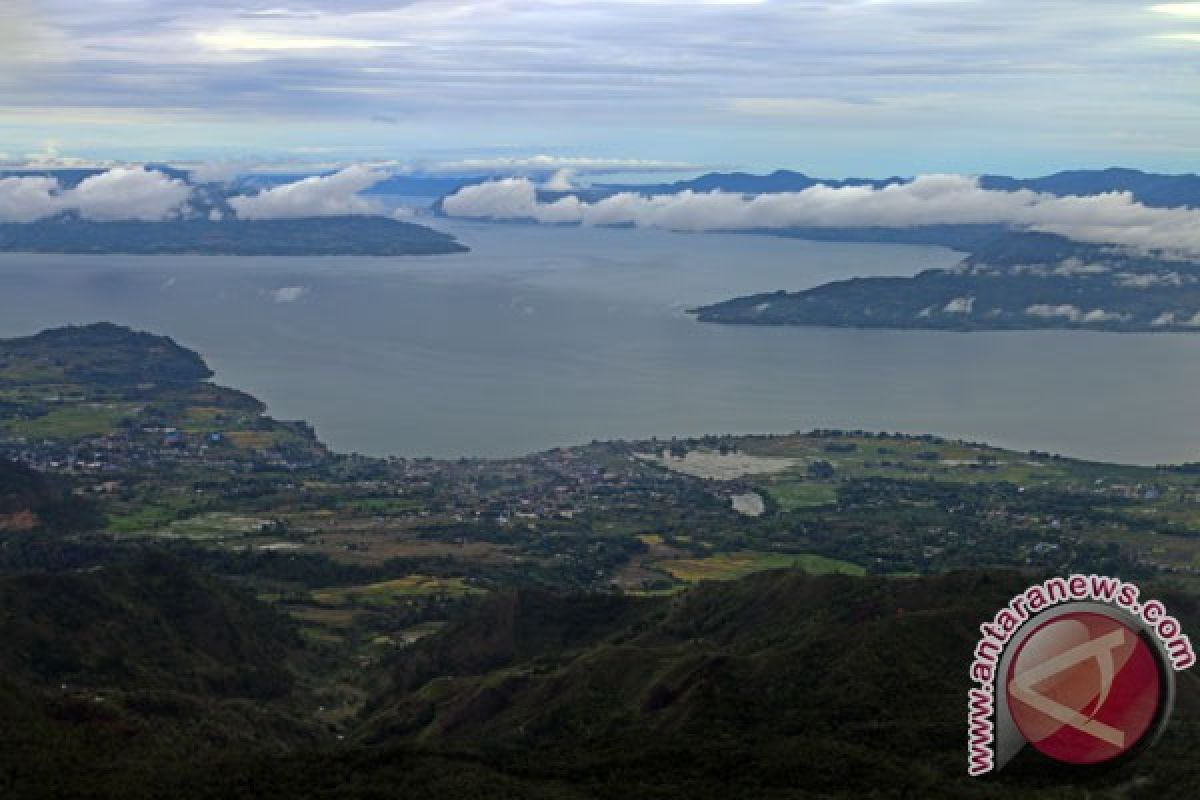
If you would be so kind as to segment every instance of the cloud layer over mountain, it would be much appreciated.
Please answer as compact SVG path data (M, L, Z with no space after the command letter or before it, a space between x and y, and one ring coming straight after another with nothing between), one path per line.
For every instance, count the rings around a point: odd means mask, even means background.
M18 175L0 178L0 222L28 223L65 213L74 213L84 219L96 221L132 220L159 221L195 213L191 205L195 186L157 170L141 167L117 167L88 177L74 187L68 189L53 175ZM358 194L387 177L386 173L364 166L352 166L333 174L310 177L255 193L229 197L228 202L240 219L272 219L383 213L379 205ZM214 181L213 175L204 174L198 182ZM220 212L214 212L214 219L220 219Z
M1188 208L1150 208L1123 192L1064 197L1025 189L1008 191L982 189L976 177L936 173L879 188L817 186L801 191L748 195L726 192L684 192L649 196L626 191L591 203L573 195L550 202L539 200L537 183L525 177L515 177L468 186L443 200L443 209L449 216L595 226L626 225L681 231L875 227L898 228L937 224L1002 224L1022 229L1059 234L1081 241L1200 254L1200 210ZM31 222L71 211L88 220L162 220L208 212L194 206L194 185L146 167L117 167L88 177L70 189L53 176L23 175L0 178L0 222ZM388 170L356 164L331 174L307 177L282 185L225 198L240 219L274 219L388 213L382 203L359 194L390 176ZM569 188L569 173L558 173L556 188Z
M67 212L75 212L85 219L101 221L120 220L161 220L180 213L193 191L190 186L161 172L142 168L127 168L121 167L87 178L74 188L64 189L56 177L20 176L0 178L0 222L29 222Z
M746 195L723 192L700 193L690 192L652 196L624 192L592 203L571 196L552 202L540 202L535 185L525 178L512 178L463 188L445 200L442 207L450 216L596 225L632 225L682 231L777 229L809 227L906 227L935 224L1005 224L1026 229L1064 235L1076 240L1200 253L1200 211L1185 208L1165 209L1149 208L1135 201L1130 193L1111 193L1082 197L1060 197L1028 190L998 191L981 189L976 178L959 175L923 175L908 183L877 188L817 186L798 192Z
M387 177L386 173L365 166L355 165L328 176L314 176L263 191L257 194L230 198L229 203L241 219L295 218L379 213L380 209L375 203L357 194L375 185Z

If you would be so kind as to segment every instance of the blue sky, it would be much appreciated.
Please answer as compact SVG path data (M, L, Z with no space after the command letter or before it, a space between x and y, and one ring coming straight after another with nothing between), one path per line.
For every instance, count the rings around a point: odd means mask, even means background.
M9 162L50 156L139 160L224 159L311 162L381 161L426 162L520 158L538 154L580 157L617 169L623 159L755 170L789 167L830 176L996 171L1027 175L1067 168L1118 164L1170 171L1195 171L1200 129L1200 3L1153 4L1104 0L623 0L612 2L569 0L214 0L0 0L0 151Z

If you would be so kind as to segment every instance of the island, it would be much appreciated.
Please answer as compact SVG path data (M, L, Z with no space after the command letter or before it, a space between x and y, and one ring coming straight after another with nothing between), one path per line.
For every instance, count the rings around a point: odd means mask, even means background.
M75 254L269 256L399 256L461 253L468 250L452 236L427 227L382 216L343 216L257 220L193 218L161 221L90 221L67 215L30 223L0 223L0 252Z
M752 295L691 309L701 322L754 325L787 325L968 331L993 330L1075 329L1123 332L1200 332L1200 264L1160 253L1144 254L1109 246L1079 243L1048 234L1014 232L1000 234L982 243L970 243L969 256L951 269L928 269L912 277L863 277L829 283L799 292L776 291Z

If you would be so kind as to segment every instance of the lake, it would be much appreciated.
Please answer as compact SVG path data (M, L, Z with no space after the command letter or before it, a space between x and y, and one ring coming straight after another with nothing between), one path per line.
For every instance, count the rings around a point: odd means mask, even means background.
M801 288L856 275L904 275L957 262L957 254L941 248L805 242L772 237L501 225L437 220L436 226L454 233L474 250L463 255L401 258L271 258L0 255L0 336L24 335L56 325L107 320L166 334L202 353L225 384L245 389L267 402L273 416L311 420L323 439L339 450L410 456L505 456L598 439L719 433L776 432L825 427L932 433L1091 458L1144 464L1200 460L1200 335L1126 335L1078 332L959 333L715 326L696 323L684 308L751 292Z

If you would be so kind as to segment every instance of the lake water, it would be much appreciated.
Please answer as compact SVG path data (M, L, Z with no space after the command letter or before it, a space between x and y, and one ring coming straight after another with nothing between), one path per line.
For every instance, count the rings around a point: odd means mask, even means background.
M716 326L697 323L682 311L690 306L752 292L801 288L853 275L907 274L957 261L957 254L938 248L804 242L770 237L496 225L438 221L474 249L470 254L419 258L274 258L0 255L0 336L22 335L55 325L109 320L170 335L205 355L223 383L245 389L265 400L275 416L310 420L324 440L340 450L412 456L511 455L597 439L735 432L777 432L826 427L933 433L1137 464L1200 460L1200 336L1055 332L953 333Z

